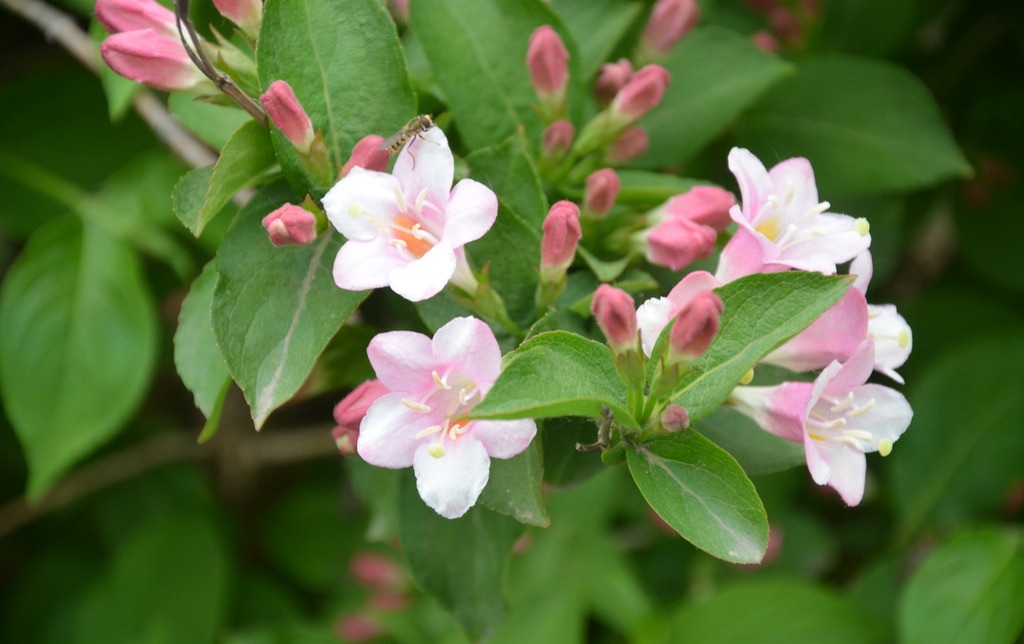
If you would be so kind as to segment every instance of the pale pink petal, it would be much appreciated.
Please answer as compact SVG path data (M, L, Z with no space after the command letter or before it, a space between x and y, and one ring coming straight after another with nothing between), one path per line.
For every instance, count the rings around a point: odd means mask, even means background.
M812 394L812 383L783 383L782 385L765 387L757 386L739 386L734 389L729 398L730 402L738 411L751 418L763 429L782 438L797 442L803 441L804 435L804 421Z
M823 213L816 216L815 225L808 228L814 233L806 233L804 238L788 245L780 252L776 260L802 270L813 270L805 267L827 265L828 271L815 270L827 274L835 274L835 265L849 261L866 250L870 245L871 239L870 234L861 234L854 225L856 220L845 215Z
M507 459L517 455L527 449L537 432L535 420L530 419L491 421L478 420L473 422L472 431L473 436L483 444L488 454L493 458Z
M864 492L866 472L866 459L863 452L847 444L830 441L824 441L815 443L818 453L818 459L828 465L826 478L823 482L812 472L812 476L818 484L827 484L838 492L845 503L849 506L856 506L861 502ZM810 458L808 462L810 470L811 463Z
M764 263L764 249L761 242L762 236L741 227L736 232L721 252L715 277L724 284L748 275L760 272L779 272L786 267L766 267Z
M382 225L387 225L400 211L398 197L399 182L392 175L356 167L327 192L322 201L325 212L331 224L349 240L368 240L380 234Z
M799 372L821 369L834 360L844 361L854 353L866 337L868 325L868 305L861 292L851 287L838 303L829 309L807 328L777 349L768 354L762 361Z
M733 220L738 222L742 219L752 221L767 198L772 192L772 186L769 174L759 159L746 149L740 148L733 148L730 152L728 158L728 167L735 176L740 188L742 203L742 208L737 207L729 210Z
M832 469L826 454L820 451L825 442L813 440L806 432L803 437L803 442L805 450L805 457L808 469L814 481L819 485L826 485L832 473Z
M423 440L416 438L416 434L430 425L429 419L422 414L413 410L402 402L403 395L399 393L392 393L377 399L369 408L360 425L356 451L366 462L380 467L395 468L409 467L414 461L414 453Z
M451 247L444 243L438 243L420 258L394 268L388 275L388 283L394 292L406 299L413 302L425 300L439 293L445 286L454 273L456 265L456 257Z
M780 162L768 171L769 176L775 193L780 196L785 195L789 204L786 208L792 208L799 215L816 207L819 203L814 174L811 164L806 158L794 157Z
M864 340L849 358L835 374L829 377L824 392L837 397L845 396L846 392L864 384L871 375L874 365L874 344L869 340Z
M379 379L390 391L418 397L432 390L434 386L431 372L439 367L439 362L433 354L431 339L422 334L408 331L394 331L377 334L370 342L367 348L367 355Z
M722 285L713 275L706 271L695 271L686 275L668 294L668 299L675 303L680 309L687 304L700 292L711 290Z
M397 179L410 202L414 202L423 190L427 190L427 198L442 210L446 208L454 177L454 160L445 135L439 127L434 127L419 135L414 136L399 154L392 172Z
M443 363L461 369L480 389L484 396L500 373L501 365L501 351L493 332L487 324L477 318L469 317L459 317L452 320L436 331L433 340L433 353Z
M425 503L443 517L453 520L462 516L476 503L488 480L490 460L484 446L468 434L454 443L446 444L444 455L438 458L430 454L431 443L422 443L416 451L413 460L418 492Z
M867 290L871 279L873 275L873 262L870 250L865 250L854 258L851 263L848 271L850 275L857 276L852 286L866 295Z
M497 218L498 204L495 193L489 188L480 183L470 179L463 179L452 189L446 212L446 220L444 234L446 240L455 248L482 237L492 226Z
M355 291L372 289L388 285L388 275L394 269L403 266L406 261L395 253L393 248L383 237L366 241L349 241L343 245L336 256L333 268L333 274L336 284L341 288Z

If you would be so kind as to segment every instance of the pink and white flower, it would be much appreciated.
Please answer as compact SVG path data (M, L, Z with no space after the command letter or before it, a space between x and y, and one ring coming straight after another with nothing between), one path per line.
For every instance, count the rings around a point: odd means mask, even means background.
M823 370L814 382L788 382L772 387L736 387L729 399L739 411L752 418L765 430L783 438L803 444L809 471L816 484L832 486L850 507L859 504L863 497L866 472L865 453L878 451L885 457L909 425L913 414L910 406L901 393L881 385L865 384L873 369L874 344L865 340L846 363L833 362Z
M488 481L490 458L506 459L525 451L537 432L533 419L493 421L465 419L476 404L485 397L500 373L501 352L493 333L485 323L471 316L454 319L439 329L432 339L420 333L396 331L379 334L370 342L367 353L379 380L389 391L370 406L360 426L358 452L363 459L374 465L390 468L414 467L418 492L425 502L440 515L452 519L460 517L474 505Z
M323 205L329 220L349 241L340 249L334 264L334 278L339 287L350 290L361 290L387 286L409 301L420 301L436 295L450 281L472 294L477 285L463 253L463 245L484 236L497 218L497 197L489 188L471 179L463 179L453 187L454 159L445 136L439 127L434 127L412 139L398 156L392 174L355 167L324 196Z
M810 371L824 368L833 361L845 361L857 350L868 335L869 321L869 307L863 294L855 288L850 288L843 297L806 328L781 346L765 356L761 362L783 367L796 372Z
M869 228L866 220L829 212L829 202L819 202L813 171L806 158L794 158L783 161L769 170L749 151L734 147L729 155L729 167L738 180L743 204L733 206L729 214L740 228L722 251L717 277L725 283L756 272L778 272L792 268L826 274L836 274L837 264L849 261L870 246Z
M912 331L908 323L897 311L895 305L889 304L874 305L868 304L867 309L868 314L867 335L875 344L875 370L884 374L900 384L904 384L904 379L895 370L906 362L912 350ZM858 255L850 264L850 273L857 276L853 286L865 295L873 273L873 263L869 250Z
M695 271L686 275L670 292L667 297L653 298L646 301L637 309L636 315L641 337L642 350L649 357L659 336L670 321L703 291L709 291L721 285L717 279L706 271Z

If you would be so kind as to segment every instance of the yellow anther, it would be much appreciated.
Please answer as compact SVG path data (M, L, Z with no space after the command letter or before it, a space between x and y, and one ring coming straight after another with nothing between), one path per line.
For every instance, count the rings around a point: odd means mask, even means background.
M444 456L446 452L445 448L440 443L434 443L429 446L428 450L428 454L434 458L440 458Z
M754 376L754 369L752 368L745 373L741 377L739 383L741 385L748 385L753 380Z
M901 329L897 337L897 341L900 348L904 348L908 347L911 341L911 335L908 329Z
M870 231L870 226L868 221L864 218L857 218L855 221L855 228L861 236L867 236Z
M878 447L878 451L880 455L884 457L887 456L891 453L893 446L893 442L888 439L884 439L879 442Z

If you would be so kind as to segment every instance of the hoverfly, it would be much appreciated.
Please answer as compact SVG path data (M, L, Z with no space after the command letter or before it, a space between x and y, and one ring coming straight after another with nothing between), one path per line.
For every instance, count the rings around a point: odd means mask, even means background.
M396 154L404 144L414 137L420 136L435 125L431 116L424 114L411 119L403 128L383 141L380 146L380 150L387 150L392 155Z

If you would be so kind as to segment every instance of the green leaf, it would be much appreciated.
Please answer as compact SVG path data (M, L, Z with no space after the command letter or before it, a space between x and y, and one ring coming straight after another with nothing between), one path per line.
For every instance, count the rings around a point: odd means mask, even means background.
M522 523L546 528L551 522L545 511L541 491L544 461L539 441L535 439L525 451L509 459L491 459L488 483L480 497L480 502L493 511L509 516Z
M125 245L96 228L65 219L57 221L36 233L6 276L0 296L0 387L8 416L23 447L29 466L28 497L37 498L76 462L117 434L147 392L156 354L156 323L153 305L136 257Z
M407 471L400 491L399 508L399 534L414 580L424 591L433 596L450 611L474 640L481 639L501 623L505 611L502 591L504 572L512 547L520 532L520 526L512 519L475 506L460 519L450 520L439 516L422 501L417 492L413 475Z
M660 438L627 447L626 457L631 475L650 506L685 539L713 556L735 563L758 563L763 557L767 546L768 534L767 515L754 487L735 459L696 432L684 431L668 437Z
M637 160L637 165L653 168L677 165L688 160L731 126L740 114L757 100L762 94L792 71L791 65L759 49L747 37L716 25L694 29L677 45L661 63L671 73L672 81L658 107L639 122L652 134L648 151Z
M901 68L886 62L835 55L803 58L797 74L774 88L741 122L738 133L739 142L757 154L770 166L771 160L797 156L807 157L813 164L819 188L831 194L869 194L910 191L930 186L947 179L970 175L971 168L949 132L933 99L920 81Z
M335 164L343 164L355 143L368 134L391 135L416 114L416 102L408 79L405 61L393 23L378 0L346 0L343 8L334 0L267 0L264 5L257 57L260 84L265 88L278 79L288 82L316 129L323 130L329 155ZM295 150L279 130L272 128L272 140L283 169L290 180L304 192L318 189L310 185ZM445 40L453 41L446 33Z
M781 579L740 582L716 593L701 603L685 605L673 618L667 641L680 642L709 642L728 643L757 642L761 644L789 644L793 642L831 641L858 644L883 641L880 632L853 603L834 592L803 581Z
M940 641L1004 643L1017 642L1024 626L1024 552L1019 530L1002 530L995 528L981 528L964 532L932 553L914 573L906 587L899 606L899 624L900 640L909 644Z
M260 427L271 412L290 398L304 382L327 343L368 293L342 290L335 285L332 274L333 261L343 239L330 231L308 246L275 248L270 243L260 222L265 212L281 201L270 192L255 197L252 206L244 209L226 236L215 261L219 277L214 294L212 316L215 336L230 372L245 394L256 426Z
M563 330L539 334L527 339L520 347L506 356L501 374L485 398L472 410L475 418L544 418L569 415L598 417L604 404L613 410L616 423L637 428L636 422L625 409L625 386L616 372L611 351L603 344Z
M471 153L464 159L472 171L472 177L490 187L497 195L499 200L532 228L539 231L548 212L548 202L535 164L528 150L526 141L522 132L518 132L503 142Z
M581 452L574 448L576 444L591 444L595 442L597 434L595 419L582 417L556 417L539 421L544 461L544 483L549 486L568 487L584 482L605 468L598 452Z
M156 644L168 642L215 642L228 616L229 553L222 535L210 518L193 511L165 517L142 525L124 540L115 553L105 575L92 589L79 606L75 631L75 641L88 642L130 641Z
M687 408L692 423L706 417L722 403L747 371L755 366L763 356L806 327L840 299L847 289L850 279L844 276L829 276L799 271L751 275L714 289L725 305L718 334L707 351L693 366L674 395L673 402Z
M191 171L175 186L175 208L179 219L193 235L198 237L206 225L240 189L250 184L276 164L276 160L267 131L254 121L248 121L233 134L224 147L218 160L209 172L202 168ZM202 179L209 179L204 187Z
M950 351L929 365L907 396L916 412L913 423L884 464L900 515L899 536L906 541L931 523L946 528L967 521L991 516L1001 508L1007 493L1020 477L1020 455L1024 453L1024 434L1020 430L1020 420L1024 415L1024 402L1019 391L1019 365L1024 359L1024 334L999 334L967 343Z
M636 2L624 2L620 0L552 0L549 5L562 18L575 40L579 45L580 62L578 66L583 79L590 81L600 66L612 59L614 50L643 10L643 4Z
M616 171L620 179L621 185L617 201L641 209L651 209L663 204L672 197L685 192L698 185L707 185L706 181L635 169L621 169Z
M461 135L468 147L473 150L496 144L508 138L522 124L533 141L541 132L540 120L533 107L538 101L533 90L525 61L529 37L537 27L547 24L560 27L557 17L539 0L508 2L501 0L418 0L410 5L411 14L410 23L418 34L424 50L434 69ZM570 54L570 65L575 65L571 39L565 38L565 29L560 28Z
M168 110L186 127L203 141L217 150L221 150L226 145L233 133L246 123L253 119L250 115L233 104L224 105L198 100L193 95L175 91L168 96Z
M196 405L206 417L210 418L227 380L230 376L215 339L211 319L211 310L217 278L215 263L211 261L204 268L201 274L195 279L189 292L182 303L174 339L174 358L176 369L184 384L193 394Z
M759 427L753 420L733 409L725 407L721 407L709 416L694 424L694 428L717 445L725 450L737 460L749 476L768 474L804 465L806 461L806 456L802 445L776 436Z

